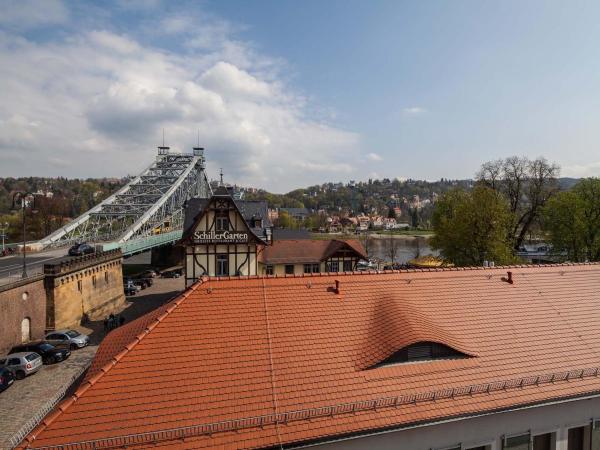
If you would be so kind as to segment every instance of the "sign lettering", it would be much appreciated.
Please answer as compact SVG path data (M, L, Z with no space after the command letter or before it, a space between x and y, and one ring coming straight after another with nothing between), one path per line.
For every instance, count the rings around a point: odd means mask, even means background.
M208 243L244 243L248 242L248 233L236 232L225 231L221 232L216 232L213 230L209 232L205 231L194 231L194 241L201 244Z

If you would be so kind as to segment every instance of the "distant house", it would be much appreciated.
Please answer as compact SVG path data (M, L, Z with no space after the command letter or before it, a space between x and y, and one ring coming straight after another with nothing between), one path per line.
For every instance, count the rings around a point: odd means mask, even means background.
M287 275L332 272L349 272L355 270L360 259L367 259L366 251L358 240L351 239L347 240L281 240L274 240L272 245L265 247L259 257L259 275Z
M303 221L309 217L310 213L310 211L306 208L280 208L278 213L285 212L292 218L299 221Z
M368 229L369 227L370 222L370 218L368 216L362 215L355 218L358 220L357 229L364 231Z

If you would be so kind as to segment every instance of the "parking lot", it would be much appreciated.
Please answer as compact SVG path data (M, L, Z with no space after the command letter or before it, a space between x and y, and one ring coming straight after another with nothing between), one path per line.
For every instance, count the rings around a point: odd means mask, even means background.
M39 372L22 380L15 381L12 386L0 394L0 450L10 449L10 438L44 410L49 403L72 385L76 378L84 372L91 362L100 343L106 334L103 328L103 324L100 319L75 329L90 336L91 342L89 346L83 349L74 350L68 360L60 363L42 367ZM127 299L125 306L119 313L125 319L126 323L154 309L168 301L184 289L184 278L156 278L154 285Z

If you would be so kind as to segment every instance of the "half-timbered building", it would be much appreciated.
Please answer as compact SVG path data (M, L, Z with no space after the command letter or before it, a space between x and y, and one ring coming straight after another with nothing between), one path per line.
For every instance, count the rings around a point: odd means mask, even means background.
M253 201L235 200L225 187L219 187L210 199L194 198L188 201L185 212L184 234L182 240L185 250L185 266L186 286L190 285L203 276L255 275L259 274L258 265L258 254L272 241L272 225L268 217L267 203L263 201Z

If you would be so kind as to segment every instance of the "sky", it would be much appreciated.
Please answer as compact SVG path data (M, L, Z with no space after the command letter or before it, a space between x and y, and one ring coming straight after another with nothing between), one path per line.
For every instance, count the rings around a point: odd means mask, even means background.
M600 176L600 3L591 1L438 1L278 0L232 1L116 0L99 2L48 0L0 0L0 176L118 177L138 173L152 162L164 130L166 146L186 153L199 142L206 150L208 177L216 179L222 167L227 182L281 192L320 183L375 178L451 179L473 177L482 162L515 155L546 158L561 165L563 176Z

